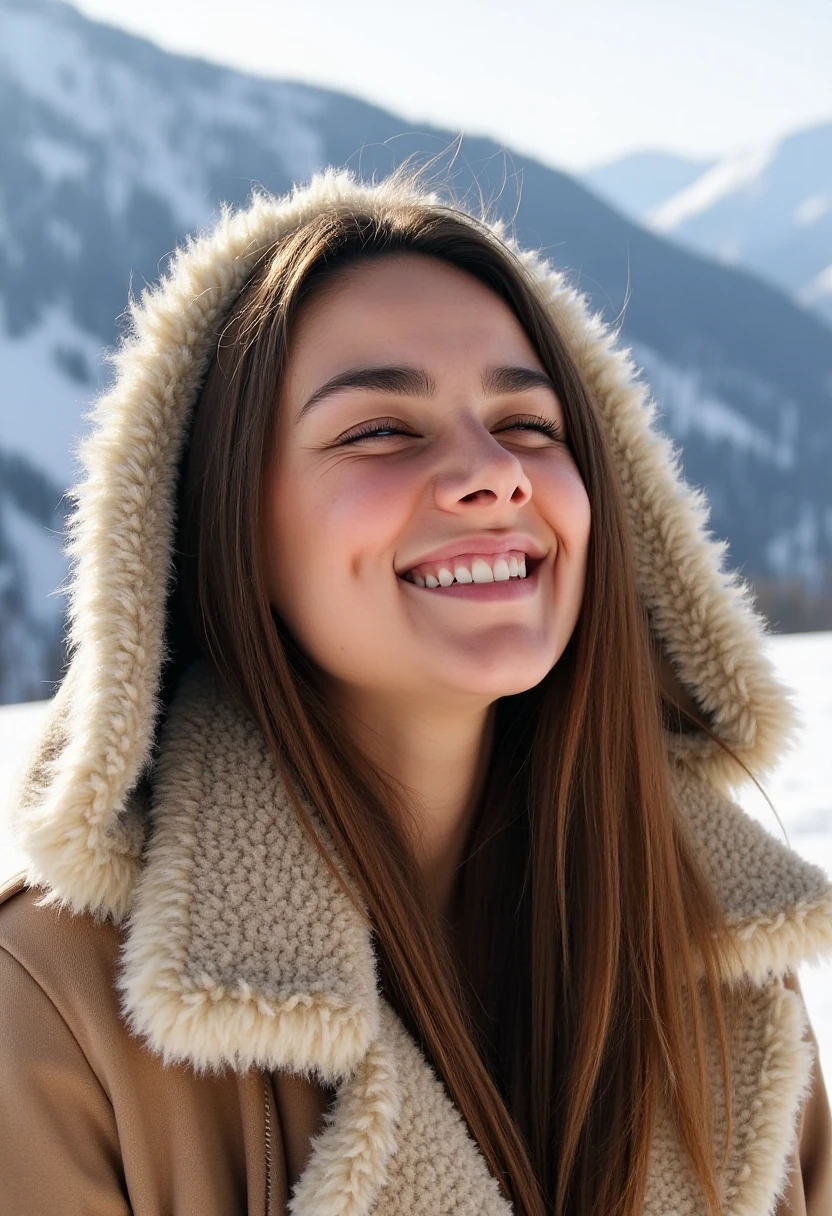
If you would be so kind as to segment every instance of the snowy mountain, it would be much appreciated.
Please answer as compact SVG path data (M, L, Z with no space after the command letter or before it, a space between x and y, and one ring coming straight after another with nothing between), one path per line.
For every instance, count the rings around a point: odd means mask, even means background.
M93 21L57 0L0 0L0 365L4 371L0 428L0 595L4 596L0 668L0 702L40 697L61 666L55 655L63 600L54 594L65 574L58 543L62 494L75 478L74 451L88 405L109 383L110 368L101 355L114 341L129 292L156 278L184 233L210 222L221 199L244 204L255 181L280 194L324 164L348 165L364 177L381 176L410 154L436 157L436 181L451 180L455 195L476 208L480 195L511 221L520 243L543 248L610 321L617 321L655 388L666 426L683 447L686 476L709 491L714 532L730 540L732 558L759 587L762 606L783 629L832 626L832 515L827 484L832 445L832 331L778 289L737 268L717 264L631 221L572 177L482 138L423 127L416 133L396 116L347 95L297 83L262 79L163 51L146 41ZM21 492L5 470L27 469L31 487Z
M0 646L0 684L6 701L22 701L48 696L53 688L46 682L59 665L62 657L62 615L58 604L52 596L65 572L58 544L64 515L60 488L24 457L0 450Z
M652 209L683 190L701 177L714 164L713 160L694 159L664 152L643 151L628 154L613 161L593 167L580 175L582 181L593 190L606 197L626 214L642 222Z
M769 143L740 150L689 174L692 164L661 153L643 153L601 166L582 176L584 181L628 214L660 234L671 235L689 247L728 263L748 268L789 292L799 303L832 322L832 121Z

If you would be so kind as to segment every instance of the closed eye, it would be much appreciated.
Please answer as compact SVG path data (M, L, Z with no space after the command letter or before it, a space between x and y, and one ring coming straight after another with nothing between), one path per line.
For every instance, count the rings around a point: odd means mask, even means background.
M564 437L562 430L558 423L552 421L541 417L531 417L512 422L509 427L502 429L511 429L515 428L524 429L529 429L543 433L555 440L562 441Z
M347 445L371 438L384 438L396 435L407 435L412 433L405 430L393 419L384 419L366 424L338 440L340 445ZM532 416L511 422L508 426L500 428L499 433L505 430L518 429L529 430L544 434L553 440L562 442L564 438L562 430L558 423L541 417Z
M344 445L357 442L363 439L398 434L409 434L393 420L380 420L382 421L365 424L357 430L341 438L339 443Z

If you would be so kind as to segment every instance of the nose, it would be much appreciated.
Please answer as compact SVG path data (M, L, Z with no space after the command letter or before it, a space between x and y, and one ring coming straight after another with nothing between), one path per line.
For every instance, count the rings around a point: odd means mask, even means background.
M463 511L478 507L486 507L491 511L506 506L521 507L531 499L532 487L521 461L515 454L508 450L480 422L475 422L455 435L434 482L434 495L436 507L448 511Z

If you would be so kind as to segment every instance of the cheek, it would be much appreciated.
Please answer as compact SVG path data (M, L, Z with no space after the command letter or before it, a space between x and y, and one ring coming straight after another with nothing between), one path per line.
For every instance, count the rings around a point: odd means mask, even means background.
M409 512L413 489L407 476L378 461L345 461L322 472L305 470L285 471L276 478L265 503L264 554L270 600L290 625L316 616L323 598L330 603L356 589L351 580L368 565L378 566L386 560L392 569L396 543Z
M351 549L363 547L379 552L381 546L396 534L395 524L407 516L413 496L413 479L405 469L390 462L368 460L345 463L308 489L309 515L319 533L337 534L339 543Z
M576 563L585 557L590 538L591 512L588 494L578 471L573 462L561 464L535 479L532 486L539 510L555 533L559 544L563 545L567 553Z

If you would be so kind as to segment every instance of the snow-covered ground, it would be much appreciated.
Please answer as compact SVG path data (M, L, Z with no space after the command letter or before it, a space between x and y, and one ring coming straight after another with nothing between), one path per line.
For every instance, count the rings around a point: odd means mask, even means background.
M832 748L829 741L832 730L832 633L772 637L767 644L772 658L784 682L794 689L805 725L800 746L767 783L766 790L783 824L792 847L832 874ZM4 777L0 794L0 881L20 868L20 858L6 827L9 792L13 777L37 731L45 703L0 707L0 772ZM819 1040L825 1077L832 1082L832 960L819 966L803 968L801 980L812 1022ZM776 835L782 835L776 820L763 796L753 787L740 798L745 809Z

